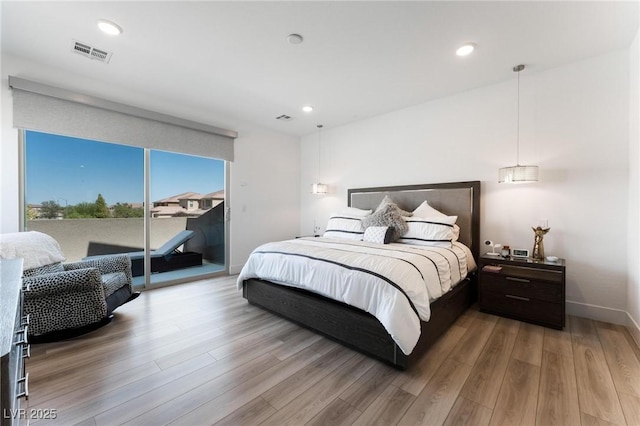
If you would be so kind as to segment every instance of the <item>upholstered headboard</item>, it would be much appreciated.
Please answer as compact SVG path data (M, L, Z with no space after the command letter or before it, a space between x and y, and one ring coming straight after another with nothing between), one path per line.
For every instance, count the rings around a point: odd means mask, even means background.
M480 222L480 181L472 181L468 182L461 182L417 185L348 189L348 206L364 209L375 209L386 194L402 209L412 211L425 200L434 208L447 215L458 216L457 223L460 228L460 234L459 241L470 248L475 258L478 259L480 248L480 234L479 230Z

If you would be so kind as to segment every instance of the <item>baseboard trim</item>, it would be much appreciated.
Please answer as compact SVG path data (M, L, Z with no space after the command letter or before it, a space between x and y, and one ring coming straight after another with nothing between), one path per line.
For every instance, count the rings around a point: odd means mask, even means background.
M627 318L626 327L630 334L633 338L639 349L640 347L640 326L633 318L628 312L627 314Z
M569 315L581 317L615 324L627 326L629 315L626 311L601 306L582 303L571 301L566 301L566 313Z
M245 264L240 264L242 265L231 265L229 268L229 274L232 275L239 274L241 271L244 265Z

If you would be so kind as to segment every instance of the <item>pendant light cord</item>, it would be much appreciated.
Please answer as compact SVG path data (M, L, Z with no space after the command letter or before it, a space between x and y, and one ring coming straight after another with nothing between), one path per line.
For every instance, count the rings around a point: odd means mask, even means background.
M520 72L516 71L517 73L517 138L516 165L519 166L519 128L520 106ZM513 69L517 70L517 67Z
M321 183L321 130L323 127L322 123L317 125L318 131L318 166L317 179L317 183Z
M516 165L519 166L519 141L520 127L519 123L520 117L520 72L524 69L524 65L519 65L515 67L514 66L513 71L517 72L517 140Z

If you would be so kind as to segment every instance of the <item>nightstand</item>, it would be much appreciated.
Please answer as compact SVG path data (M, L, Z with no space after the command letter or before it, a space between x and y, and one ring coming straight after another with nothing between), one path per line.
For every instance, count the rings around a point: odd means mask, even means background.
M479 262L478 283L479 307L481 311L504 316L523 321L558 329L562 329L565 324L565 262L563 258L553 262L538 260L482 255Z

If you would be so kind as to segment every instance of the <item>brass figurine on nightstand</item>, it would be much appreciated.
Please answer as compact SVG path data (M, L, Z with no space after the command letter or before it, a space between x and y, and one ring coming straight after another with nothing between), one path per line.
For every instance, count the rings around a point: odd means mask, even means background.
M541 226L535 227L537 228L532 228L535 234L534 243L532 253L532 259L543 260L545 259L544 250L543 238L550 230L550 228L545 228L544 230Z

